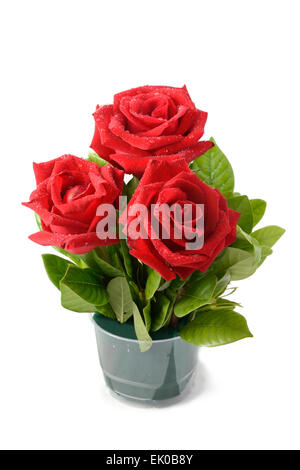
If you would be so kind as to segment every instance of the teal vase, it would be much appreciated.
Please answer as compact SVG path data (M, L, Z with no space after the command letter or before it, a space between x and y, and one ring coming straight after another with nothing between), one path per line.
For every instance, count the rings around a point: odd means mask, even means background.
M95 328L99 359L107 386L115 393L129 399L145 401L155 401L173 398L181 394L191 379L197 364L199 348L184 341L179 337L177 329L165 328L151 334L153 341L152 347L147 352L141 352L135 334L133 324L129 322L122 324L96 313L91 317Z

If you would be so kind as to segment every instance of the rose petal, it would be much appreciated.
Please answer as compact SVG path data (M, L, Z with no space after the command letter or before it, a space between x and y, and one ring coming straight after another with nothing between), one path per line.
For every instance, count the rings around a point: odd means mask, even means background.
M207 119L207 113L202 111L197 110L196 118L192 128L187 136L183 137L183 139L179 142L165 146L155 151L155 154L159 155L166 154L171 154L176 153L184 149L192 146L196 144L201 137L203 136L205 124Z
M55 163L55 159L50 161L41 163L33 163L33 168L37 186L50 176L53 169Z
M170 126L175 133L175 129L179 119L186 113L187 109L187 108L183 106L179 106L178 109L177 113L170 119L169 120L164 122L158 126L151 129L147 131L139 133L139 136L148 137L154 137L161 136L166 130L170 130ZM172 133L168 132L168 136Z
M95 120L95 124L99 132L100 141L103 146L114 149L114 151L118 151L133 155L139 156L143 155L147 155L147 153L130 145L126 142L111 132L109 128L110 122L113 116L113 105L108 105L106 106L98 107L94 115ZM91 146L96 152L96 149L91 145Z
M182 280L184 280L194 272L196 271L196 268L194 267L195 268L178 267L174 267L176 268L173 268L175 273L179 275Z
M94 135L90 146L98 155L109 162L110 160L109 158L110 154L114 153L114 149L102 145L100 137L100 132L96 124L95 126Z
M139 119L140 116L136 113L132 113L130 107L132 103L132 99L129 97L125 97L121 99L120 104L120 112L126 117L128 130L133 133L141 132L145 131L149 128L148 124L147 119ZM157 125L161 123L161 119L157 119L155 123L155 125ZM149 116L144 116L147 117Z
M177 104L179 104L190 107L195 108L195 106L190 97L185 85L181 88L172 87L164 86L144 86L131 89L114 95L114 111L116 112L119 108L120 100L125 96L130 96L132 97L144 93L158 93L163 94L169 96L176 101Z
M50 232L46 231L39 231L29 236L29 239L41 245L46 246L56 246L60 248L63 248L66 237L65 235L58 234L54 234Z
M130 254L149 266L156 270L166 281L171 280L176 278L176 275L173 270L169 267L167 265L164 261L153 249L149 240L144 240L140 239L135 241L134 248L130 249Z
M110 155L110 161L115 165L122 169L128 174L133 174L139 178L143 175L149 161L154 160L160 161L158 160L172 161L176 159L184 158L187 163L191 162L193 160L203 154L214 145L209 141L200 141L195 147L183 150L177 154L156 156L155 155L147 156L142 156L138 157L130 155L117 153Z
M41 245L46 246L56 246L65 250L73 254L83 254L89 252L98 246L103 246L115 244L119 243L119 239L111 239L101 240L98 238L96 233L89 233L69 236L69 235L54 234L54 233L44 231L40 231L29 236L29 239Z
M65 250L73 254L83 254L89 252L98 246L104 246L117 244L121 241L117 238L113 239L108 238L104 240L98 238L97 233L93 232L91 233L87 233L73 236L68 239L65 244Z
M150 150L157 149L163 146L168 146L171 144L182 141L183 137L179 135L162 136L154 137L145 137L135 134L130 133L125 127L124 118L119 112L111 117L109 125L109 129L114 135L119 137L121 141L126 143L135 148L143 150ZM124 150L124 152L129 153L128 151Z

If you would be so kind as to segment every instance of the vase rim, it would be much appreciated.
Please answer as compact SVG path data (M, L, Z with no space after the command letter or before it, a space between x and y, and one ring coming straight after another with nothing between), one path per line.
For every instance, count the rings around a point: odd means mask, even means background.
M90 313L89 315L90 319L94 325L105 332L106 334L119 340L123 340L127 342L132 342L137 344L141 343L146 342L141 340L129 338L113 333L112 333L98 324L94 317L95 314ZM152 342L155 343L169 342L181 339L182 340L178 333L176 336L173 336L169 338L157 339L153 339L152 337Z

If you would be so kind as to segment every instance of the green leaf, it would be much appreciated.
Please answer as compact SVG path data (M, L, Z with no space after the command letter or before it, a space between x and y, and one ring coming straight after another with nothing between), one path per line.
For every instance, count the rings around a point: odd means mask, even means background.
M285 232L285 230L278 226L268 226L251 233L252 237L260 243L262 252L261 259L259 265L260 266L265 260L273 252L271 248L279 239Z
M228 344L240 340L247 337L252 337L252 335L248 328L245 318L241 315L229 309L211 311L211 310L198 312L193 320L185 325L180 332L181 338L190 343L199 346L213 347Z
M108 297L106 291L98 277L89 269L81 269L70 264L64 276L60 282L61 298L62 307L78 312L94 312L100 309L104 305L108 303Z
M242 213L239 219L238 224L245 232L250 233L253 227L253 218L251 205L249 200L247 196L239 196L231 198L227 199L228 206L236 211Z
M156 291L159 287L161 280L161 275L153 269L149 267L147 269L148 275L146 283L145 292L145 296L146 300L148 300L152 298Z
M220 295L226 290L227 286L230 282L231 281L231 277L229 272L226 272L223 277L220 278L217 282L215 290L213 295L214 297L218 297Z
M45 269L49 278L56 287L60 290L60 281L64 276L67 270L68 266L72 264L67 260L58 256L50 254L43 254L42 257L44 264Z
M232 281L244 279L248 277L254 273L258 266L257 265L256 259L253 253L237 248L231 247L227 247L217 259L213 263L210 268L210 272L217 274L223 274L227 272L229 273Z
M120 270L109 263L103 259L97 254L96 250L92 250L91 252L81 255L80 255L84 262L90 267L94 270L99 272L100 273L104 276L112 278L113 277L124 276L124 273Z
M119 322L123 323L132 315L133 311L133 302L130 291L129 285L124 277L116 277L109 282L107 286L107 290L109 297L110 304L114 311Z
M103 315L109 318L116 319L116 316L110 304L108 303L105 305L101 306L97 312L95 312Z
M168 281L162 282L160 286L157 290L160 292L161 292L169 288L172 282L172 280L170 280Z
M166 291L166 295L170 301L170 302L166 316L162 326L164 327L169 325L170 321L171 321L172 315L174 311L174 306L177 299L177 292L170 290L168 291Z
M137 177L133 176L131 180L126 184L126 192L129 199L129 201L132 197L136 189L139 184L139 180Z
M234 189L234 176L232 168L227 158L217 145L214 138L209 139L214 143L214 147L210 149L203 155L198 158L192 163L191 167L201 179L209 185L220 190L221 193L226 197L231 196Z
M260 199L250 199L250 203L252 211L253 217L253 228L256 224L257 225L264 215L266 208L266 203L264 200Z
M52 249L53 248L61 254L72 260L78 267L82 269L87 268L87 264L81 259L81 255L75 255L68 252L67 251L55 246L52 246Z
M133 276L133 268L131 256L130 256L128 247L127 242L123 239L121 239L120 242L121 252L123 259L125 268L128 275L131 279Z
M144 352L151 348L152 344L152 340L150 336L144 323L140 313L135 303L133 303L132 306L132 311L134 319L134 326L137 338L139 340L139 344L141 352Z
M230 296L236 291L238 287L229 287L227 291L226 290L226 295L223 295L222 298Z
M42 227L40 217L35 211L34 213L36 222L40 231L42 230Z
M156 331L158 330L165 324L167 316L169 311L170 301L166 296L162 294L163 295L159 295L158 299L155 305L154 306L154 315L152 319L152 331Z
M108 248L107 249L111 260L111 264L114 268L118 269L124 276L124 267L121 261L119 251L119 245L110 245L106 247Z
M111 264L111 259L108 251L108 247L106 246L98 246L93 250L101 259L105 261L109 264Z
M242 305L236 302L223 298L218 298L215 302L209 305L202 307L197 312L211 310L223 309L222 310L226 309L230 310L228 309L234 310L235 307L241 307L242 309Z
M199 280L197 279L191 281L187 284L182 297L175 305L174 312L177 317L182 317L186 315L200 307L211 302L212 298L216 285L217 281L217 277L213 275L209 275Z
M232 311L235 307L239 307L242 308L242 306L240 303L228 300L229 299L222 298L218 298L215 305L216 305L217 308L219 308L223 307L227 309L232 309Z
M146 305L143 309L143 314L146 327L147 331L150 331L151 325L151 301L148 301Z
M103 275L103 273L98 265L98 264L95 259L95 252L93 251L91 251L85 254L79 255L83 263L85 263L85 265L93 270L98 273L102 275Z
M264 262L267 257L273 253L273 250L270 248L265 246L261 246L262 250L262 255L261 260L259 266Z
M101 158L97 153L93 152L89 152L87 160L98 164L99 167L101 167L108 164L108 162Z
M177 276L176 279L172 280L170 285L169 288L170 289L173 291L177 291L182 288L190 281L191 277L191 275L184 279L184 280ZM193 279L195 279L203 276L204 274L199 271L197 271L193 273Z
M128 283L129 284L133 300L134 298L139 299L140 297L140 295L141 293L137 285L134 281L129 280Z
M258 241L251 235L245 232L238 226L237 227L236 235L237 237L236 241L230 246L233 247L238 248L247 251L253 255L253 265L257 267L259 266L261 260L262 252L262 248Z
M273 248L272 247L280 238L285 232L285 229L282 228L278 226L272 225L259 229L251 234L260 244L269 248Z

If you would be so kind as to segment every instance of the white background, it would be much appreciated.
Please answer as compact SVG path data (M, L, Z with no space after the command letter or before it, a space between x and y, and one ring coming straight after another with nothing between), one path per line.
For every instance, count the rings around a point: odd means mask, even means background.
M300 388L299 368L300 322L299 293L299 48L299 2L290 0L210 1L177 0L125 1L31 1L0 1L1 69L1 124L1 213L0 438L0 448L13 449L276 449L299 448ZM252 278L241 282L234 298L241 302L254 338L220 348L201 350L198 377L192 390L185 400L172 406L156 407L134 406L111 396L105 387L99 366L93 328L87 316L70 312L60 307L58 291L51 285L43 269L40 253L51 252L29 241L26 236L36 230L33 213L20 205L35 187L31 161L41 162L69 153L86 157L94 128L92 114L97 104L111 103L114 92L145 84L182 86L185 82L196 106L209 112L206 137L213 135L232 163L236 177L236 190L269 201L264 224L279 224L287 229L274 254Z

